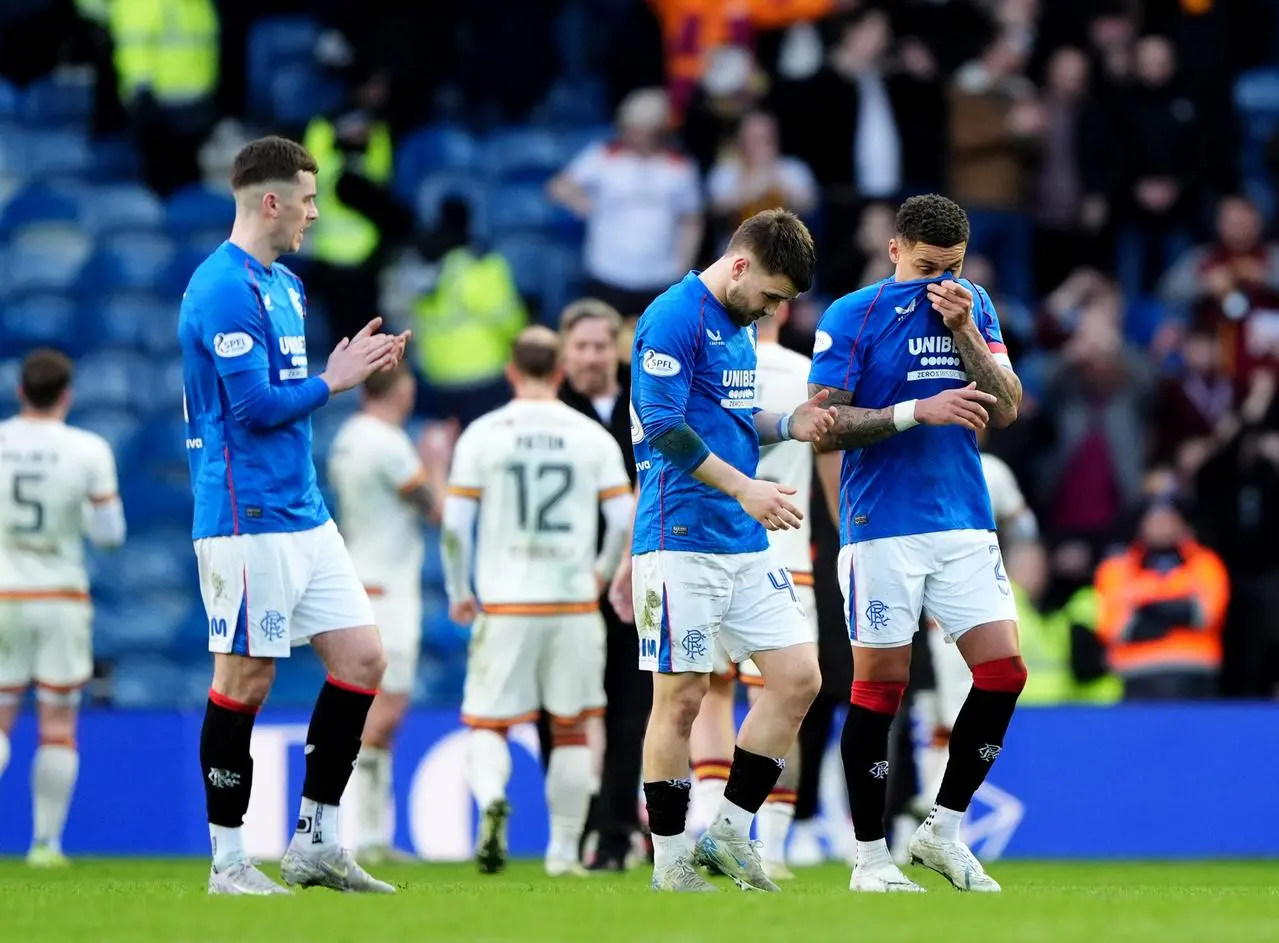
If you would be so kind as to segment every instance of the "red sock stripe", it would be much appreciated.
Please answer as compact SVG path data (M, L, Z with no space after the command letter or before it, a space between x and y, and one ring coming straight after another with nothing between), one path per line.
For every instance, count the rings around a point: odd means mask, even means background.
M259 709L257 706L237 701L219 693L211 688L209 692L209 700L221 708L243 714L256 715Z
M853 681L851 691L851 703L875 712L895 716L900 708L906 687L905 682L867 681Z
M561 734L557 733L552 736L552 748L581 746L584 747L587 745L587 738L585 733L567 733Z
M796 790L784 788L774 788L767 797L766 802L795 804L797 796Z
M695 779L702 780L727 780L731 766L731 759L708 759L695 762L691 764L691 771Z
M1009 657L978 664L972 667L973 687L987 691L1018 694L1024 689L1028 675L1023 659L1019 656Z
M338 679L331 674L326 676L326 683L347 691L372 697L376 697L379 692L375 689L369 689Z

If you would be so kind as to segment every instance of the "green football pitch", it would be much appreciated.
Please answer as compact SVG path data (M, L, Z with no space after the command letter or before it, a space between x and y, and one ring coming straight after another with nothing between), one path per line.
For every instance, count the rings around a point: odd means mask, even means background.
M321 890L304 891L292 898L248 899L210 898L205 894L206 864L190 860L80 860L61 872L34 872L18 861L0 861L0 940L16 943L222 943L285 943L292 940L320 943L409 943L528 940L538 943L717 943L856 941L967 943L1066 943L1163 943L1279 940L1279 863L1080 864L999 862L991 868L1006 890L997 896L960 895L930 872L910 871L931 893L885 897L849 894L847 869L835 865L805 871L779 895L745 894L724 882L718 895L657 895L648 889L646 872L550 881L535 863L518 862L499 877L480 877L471 866L430 864L378 868L375 873L400 886L395 897L348 897Z

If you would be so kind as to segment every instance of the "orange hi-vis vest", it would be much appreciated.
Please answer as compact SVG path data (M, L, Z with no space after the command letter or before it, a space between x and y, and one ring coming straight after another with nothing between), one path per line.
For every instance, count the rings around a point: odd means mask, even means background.
M1212 551L1193 541L1186 541L1179 547L1184 563L1166 572L1151 571L1143 566L1143 549L1137 546L1102 563L1097 570L1095 581L1098 598L1097 635L1106 643L1111 669L1120 677L1181 670L1215 670L1221 663L1221 636L1230 591L1228 574L1220 558ZM1161 638L1147 641L1128 641L1121 635L1137 609L1146 604L1187 598L1196 598L1204 615L1204 625L1176 627Z

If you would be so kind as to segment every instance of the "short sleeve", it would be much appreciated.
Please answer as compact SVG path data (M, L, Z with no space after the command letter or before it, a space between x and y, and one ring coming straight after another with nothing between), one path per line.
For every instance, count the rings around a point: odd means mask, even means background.
M632 401L643 429L650 440L684 423L697 353L697 333L700 321L692 311L666 307L651 308L641 320L637 331L633 358Z
M841 299L831 305L821 318L815 335L812 362L809 378L810 384L855 392L864 361L864 351L853 336L856 326L852 324L854 306L849 299Z
M269 363L264 320L260 299L255 289L245 281L226 279L197 302L198 307L202 342L209 352L220 377L251 371L269 371Z
M92 441L92 446L89 457L88 480L88 499L95 503L101 503L118 496L118 476L115 458L109 445L105 440L96 437Z
M407 494L427 482L427 474L420 457L407 436L397 435L390 439L382 457L383 472L394 488L401 494Z
M565 171L568 178L578 185L588 190L597 187L600 181L607 158L607 144L597 143L588 146L575 157L568 165Z
M969 281L968 286L973 290L975 303L975 318L977 325L995 360L1000 366L1011 369L1012 365L1002 336L1002 332L995 307L986 290Z
M625 466L625 460L621 450L611 436L603 432L599 437L597 452L599 459L598 476L599 500L602 502L631 492L631 485Z
M460 437L455 445L452 465L449 478L448 495L479 500L483 493L483 484L482 443L480 439L481 426L474 422Z

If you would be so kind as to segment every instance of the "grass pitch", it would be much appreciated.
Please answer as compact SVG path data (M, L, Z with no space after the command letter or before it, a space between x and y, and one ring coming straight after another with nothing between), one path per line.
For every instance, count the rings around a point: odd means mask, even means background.
M0 861L0 941L16 943L222 943L403 943L525 941L536 943L725 943L851 941L898 943L1101 943L1112 940L1127 943L1222 943L1279 940L1279 865L1266 863L1087 864L997 862L991 869L1006 891L1001 896L960 895L929 871L908 869L931 892L926 895L862 896L847 892L848 870L841 865L806 870L779 895L745 894L723 881L719 895L658 895L648 890L646 871L579 879L548 880L537 863L518 862L500 877L481 877L471 865L423 865L375 868L375 873L401 887L396 897L349 897L322 890L305 891L292 898L210 898L205 894L206 862L189 860L80 860L64 871L37 872L14 860Z

